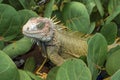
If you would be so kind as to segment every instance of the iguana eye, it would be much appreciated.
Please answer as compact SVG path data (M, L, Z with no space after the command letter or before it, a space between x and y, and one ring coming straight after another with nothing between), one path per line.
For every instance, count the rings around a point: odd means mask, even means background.
M43 29L45 25L45 22L42 22L38 24L37 27L39 29Z

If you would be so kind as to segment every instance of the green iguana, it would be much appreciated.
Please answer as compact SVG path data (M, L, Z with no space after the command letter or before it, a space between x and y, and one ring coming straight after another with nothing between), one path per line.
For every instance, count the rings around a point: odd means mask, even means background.
M77 34L73 32L62 30L61 31L61 27L54 24L54 23L51 19L47 18L39 17L35 17L37 18L32 18L29 20L28 21L23 27L22 31L24 35L35 40L38 45L41 46L43 55L49 58L54 64L58 65L58 66L62 64L66 59L75 57L78 58L83 55L86 55L87 53L87 43L86 38L80 36L84 36L84 34L81 34L83 35L77 33Z

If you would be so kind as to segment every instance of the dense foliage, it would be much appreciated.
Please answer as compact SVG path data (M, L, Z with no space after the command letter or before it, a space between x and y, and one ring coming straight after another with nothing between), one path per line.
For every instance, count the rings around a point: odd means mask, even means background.
M20 55L22 55L26 53L31 49L33 42L29 39L23 36L22 32L22 28L25 23L32 17L39 16L47 17L49 18L55 16L67 27L73 31L78 31L89 35L93 35L88 41L88 54L86 57L86 62L83 58L77 59L73 59L67 60L64 64L59 67L55 67L51 69L46 80L96 80L102 77L105 78L105 77L104 73L101 77L102 71L106 72L107 78L108 76L113 80L119 80L120 74L120 63L119 65L120 59L120 48L119 44L120 22L120 0L42 0L40 1L44 1L41 3L39 2L40 0L0 0L0 80L42 80L41 78L31 73L32 72L34 66L30 67L32 68L27 67L31 64L35 65L33 59L28 59L31 61L26 61L25 66L23 70L18 69L12 59ZM114 45L115 47L109 50L108 51L108 46L111 46L109 45Z

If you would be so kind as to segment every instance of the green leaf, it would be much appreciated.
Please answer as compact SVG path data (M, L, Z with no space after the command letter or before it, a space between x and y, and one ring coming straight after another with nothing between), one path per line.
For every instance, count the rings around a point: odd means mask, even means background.
M1 24L0 31L0 36L3 37L4 41L13 39L17 36L18 32L20 29L20 24L21 22L20 17L17 12L14 8L6 4L0 4L0 26Z
M102 68L106 58L107 53L106 55L107 51L107 43L104 37L104 35L103 37L100 33L96 33L93 37L89 39L88 44L88 55L87 56L88 66L92 74L93 78L93 80L97 80L96 79L98 75L99 69Z
M118 28L120 26L120 21L119 21L120 20L120 14L119 14L115 17L114 22L118 25ZM119 30L118 31L119 31ZM119 33L119 32L118 32ZM119 34L118 35L119 35Z
M116 51L120 49L120 45L119 45L115 47L110 49L108 53L107 54L107 58Z
M32 10L22 9L23 10L19 10L18 12L20 16L21 23L19 32L18 36L19 36L23 35L21 31L22 31L22 28L25 23L31 18L34 17L38 17L37 13L33 12Z
M86 0L87 2L86 3L86 7L88 11L89 15L91 14L93 9L95 6L95 4L93 0Z
M27 9L32 9L35 5L36 7L36 4L34 0L9 0L9 3L18 10L20 10L24 8Z
M102 17L103 17L104 13L103 7L101 1L99 0L94 0L95 3L99 12Z
M24 71L23 70L19 70L20 78L20 80L32 80L28 74Z
M90 34L94 31L95 27L95 22L93 22L89 25L91 26L89 32L88 33Z
M18 10L23 9L23 7L20 3L19 0L8 0L10 5L14 7L14 8Z
M120 5L120 0L109 0L108 7L108 11L111 16L114 12L114 15L116 11L117 15L114 17L113 15L113 19L115 20L116 23L117 21L117 24L120 24L119 18L120 20L120 13L119 15L120 10L119 10L120 9L116 10ZM118 14L117 12L118 11Z
M27 58L27 59L24 66L24 70L26 70L32 72L34 71L35 67L35 61L34 57L31 57Z
M11 40L17 37L17 34L9 35L8 33L9 36L4 37L3 41L6 42ZM18 32L19 32L19 31L18 30Z
M33 0L19 0L20 4L24 7L22 8L28 9L32 9L32 7L36 5L35 1Z
M119 80L120 78L120 68L116 73L112 75L111 80Z
M50 18L53 10L53 7L55 0L50 0L48 4L47 3L46 8L44 12L44 17Z
M87 63L87 56L83 55L85 56L80 56L79 59L80 59L86 63Z
M5 46L3 41L1 39L0 42L0 49L1 51L4 47Z
M30 76L32 80L42 80L44 79L40 78L40 76L36 76L36 75L28 71L25 72Z
M19 78L19 74L16 66L13 61L9 58L9 56L4 53L5 52L0 51L0 80L21 80Z
M36 76L36 75L28 71L20 70L19 69L20 80L44 80L39 77L41 76Z
M78 1L84 4L86 7L88 11L89 15L90 15L92 11L96 4L95 4L94 0L71 0L74 1Z
M77 2L70 2L66 4L65 5L63 8L62 14L63 16L63 20L66 26L72 30L76 31L80 31L84 33L89 33L90 27L90 20L89 15L85 6L86 5L81 4L83 3Z
M109 0L108 5L108 10L109 14L112 14L116 8L120 5L120 0Z
M5 47L3 50L6 54L12 58L15 58L16 56L24 54L31 49L32 43L31 39L25 37L21 39Z
M45 80L54 80L56 78L57 72L59 68L60 67L55 67L51 69L47 76L47 79Z
M34 17L38 17L37 13L33 12L32 10L22 9L23 10L19 10L18 12L22 21L21 22L22 27L30 18Z
M4 0L0 0L0 4L2 1Z
M117 25L113 22L111 22L108 24L103 25L103 26L100 32L102 33L100 34L104 34L103 35L106 39L109 45L113 43L115 41L117 34Z
M57 72L56 79L53 80L92 80L91 74L88 68L84 62L82 60L78 59L71 59L67 60L62 66L61 65Z
M116 71L120 69L120 63L119 65L120 59L119 60L120 54L120 47L116 47L111 53L109 52L110 55L108 57L106 63L106 71L107 71L109 75L113 75Z
M114 10L106 19L106 24L110 23L116 16L120 14L120 5L118 5Z

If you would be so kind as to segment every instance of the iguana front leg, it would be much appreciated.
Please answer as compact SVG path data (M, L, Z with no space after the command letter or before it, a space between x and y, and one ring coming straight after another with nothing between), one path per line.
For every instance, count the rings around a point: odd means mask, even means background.
M58 54L60 46L59 46L55 44L60 44L58 42L56 43L53 39L52 41L54 42L48 43L45 44L45 43L38 40L36 40L37 44L40 46L41 46L42 55L47 58L51 60L51 63L52 61L55 65L60 66L65 60Z
M56 65L59 66L64 63L65 60L58 54L58 48L55 46L49 46L47 49L48 57L51 61L52 62Z

